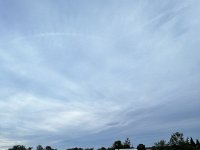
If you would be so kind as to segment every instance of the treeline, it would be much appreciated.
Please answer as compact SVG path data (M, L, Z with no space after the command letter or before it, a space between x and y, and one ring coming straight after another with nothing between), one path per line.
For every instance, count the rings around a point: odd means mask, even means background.
M155 150L200 150L200 144L198 139L197 138L195 142L192 137L187 137L185 140L182 133L177 132L173 134L172 134L170 139L167 143L165 140L161 140L153 144L155 145L150 149Z
M177 132L173 134L172 134L168 142L164 140L161 140L155 143L154 144L152 147L145 147L145 145L143 144L138 144L136 148L139 150L200 150L200 144L198 139L197 139L194 141L192 137L187 137L185 140L182 133ZM132 149L134 148L129 139L128 137L124 142L122 142L119 140L115 141L111 146L111 147L103 147L96 149L99 150L106 150L125 149ZM21 145L16 145L11 148L7 149L10 150L32 150L33 148L34 147L30 147L26 148L25 146ZM43 147L42 145L38 145L36 148L36 150L58 150L53 148L51 146L47 146ZM69 148L65 150L94 150L94 148L80 148L76 147L74 148Z

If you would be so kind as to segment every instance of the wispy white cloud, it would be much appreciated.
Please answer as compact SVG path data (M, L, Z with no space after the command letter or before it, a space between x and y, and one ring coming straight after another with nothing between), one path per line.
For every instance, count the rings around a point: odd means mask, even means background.
M25 143L25 140L13 140L10 138L0 137L0 150L4 150L9 148L13 146L12 145L22 144Z
M64 131L74 136L79 136L88 132L92 133L93 132L95 133L105 129L107 124L109 124L112 120L116 119L120 119L119 113L120 115L121 108L113 103L104 102L100 105L96 102L88 103L72 101L73 102L65 102L57 100L53 100L49 99L33 97L33 95L29 95L25 93L13 95L8 98L3 100L0 104L2 110L0 114L4 119L1 123L1 126L3 134L8 137L12 137L20 138L28 136L34 136L42 135L42 132L48 132L48 134L62 133ZM13 130L13 132L6 132L9 130ZM107 114L112 114L108 117Z

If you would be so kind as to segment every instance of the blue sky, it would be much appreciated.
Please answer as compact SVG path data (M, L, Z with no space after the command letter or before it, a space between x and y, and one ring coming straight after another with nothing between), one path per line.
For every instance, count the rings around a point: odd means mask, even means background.
M109 146L116 140L123 140L129 136L134 146L140 143L151 145L160 139L168 140L171 134L176 131L183 132L185 136L200 138L200 108L200 50L200 21L199 17L200 11L200 2L196 0L167 0L163 1L155 0L151 1L113 0L87 0L83 1L79 0L36 0L32 1L20 0L0 0L0 149L4 149L15 144L22 144L27 146L50 145L59 149L63 149L76 146L81 147L94 147Z

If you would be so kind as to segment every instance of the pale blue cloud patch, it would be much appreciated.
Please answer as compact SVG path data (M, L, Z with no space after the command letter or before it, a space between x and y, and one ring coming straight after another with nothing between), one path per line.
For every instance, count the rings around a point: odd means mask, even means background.
M158 140L163 138L167 140L172 132L180 131L195 138L199 138L199 120L200 74L199 70L200 60L199 44L200 22L198 18L200 2L191 0L185 2L176 0L161 2L156 0L151 2L144 1L43 1L6 1L0 0L0 110L0 149L16 144L22 144L35 147L37 144L50 145L63 149L73 146L93 147L110 146L114 140L121 139L128 137L133 140L134 147L140 143L151 145Z

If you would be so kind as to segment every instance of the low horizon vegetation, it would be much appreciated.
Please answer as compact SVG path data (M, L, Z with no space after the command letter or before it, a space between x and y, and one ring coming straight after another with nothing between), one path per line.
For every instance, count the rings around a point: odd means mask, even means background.
M139 150L144 150L148 149L155 150L200 150L200 143L198 139L197 138L195 142L192 137L190 137L184 138L183 133L177 132L172 134L169 141L168 142L162 139L157 142L156 141L152 147L150 147L146 148L144 144L138 144L136 148ZM125 149L132 149L134 148L129 138L125 138L127 139L123 142L120 140L116 140L111 146L111 147L103 147L96 149L99 150L106 150ZM8 149L9 150L32 150L33 148L34 147L29 147L27 148L23 145L14 145L13 147ZM50 147L52 146L47 146L43 147L42 145L38 145L36 148L36 150L58 150L55 148ZM80 148L77 147L73 148L68 148L65 150L94 150L94 148Z

